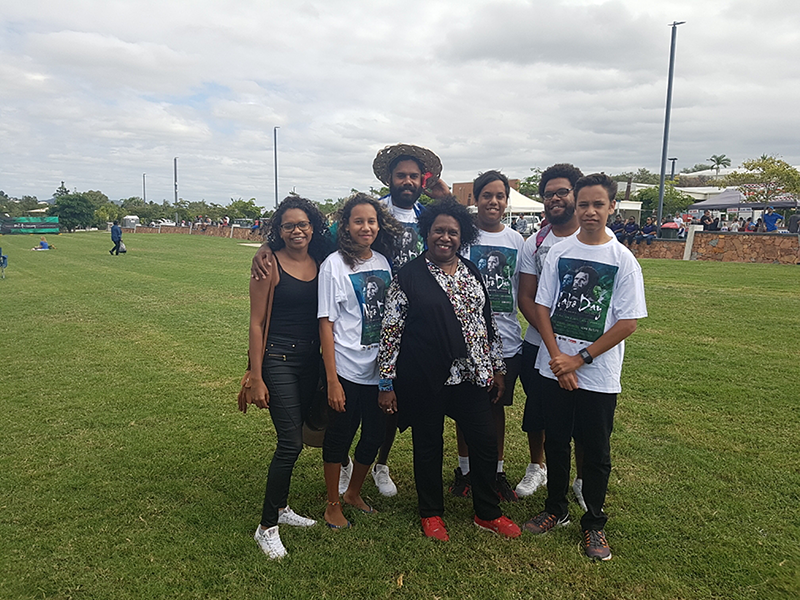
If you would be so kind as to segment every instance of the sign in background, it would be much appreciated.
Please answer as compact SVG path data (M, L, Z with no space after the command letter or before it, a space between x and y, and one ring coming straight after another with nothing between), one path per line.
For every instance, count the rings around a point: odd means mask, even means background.
M55 234L59 233L58 216L51 217L28 217L6 218L0 219L0 235L13 234Z

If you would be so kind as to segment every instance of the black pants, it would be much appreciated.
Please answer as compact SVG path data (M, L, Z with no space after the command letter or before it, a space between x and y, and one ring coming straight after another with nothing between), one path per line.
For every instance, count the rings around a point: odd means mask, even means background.
M470 383L464 383L454 386L446 386L434 397L416 398L411 420L415 479L420 517L443 516L444 510L442 466L443 462L443 431L445 414L455 420L462 432L470 452L470 473L474 512L480 519L492 520L501 516L498 497L494 490L497 464L497 444L489 397L486 390Z
M590 391L581 389L570 391L562 389L556 380L542 376L541 386L545 419L545 452L548 469L548 495L545 505L547 511L560 517L568 513L567 493L570 483L570 442L573 438L584 447L583 474L583 496L588 509L581 519L581 529L599 530L604 528L607 518L603 510L611 468L610 443L617 395Z
M354 454L355 461L363 465L371 465L384 441L386 427L384 414L378 406L378 386L358 384L339 377L345 396L345 411L341 413L330 411L328 424L323 443L323 462L328 463L346 463L351 444L360 425L361 435Z
M269 411L277 434L277 445L269 468L262 514L261 525L268 528L277 524L278 509L286 506L290 487L290 481L295 463L303 447L302 426L311 406L318 382L320 360L319 341L307 342L272 337L268 339L262 370L262 376L269 392Z
M114 244L114 247L109 251L116 254L117 256L119 253L120 246L121 242L121 238L120 240L114 241L112 240Z

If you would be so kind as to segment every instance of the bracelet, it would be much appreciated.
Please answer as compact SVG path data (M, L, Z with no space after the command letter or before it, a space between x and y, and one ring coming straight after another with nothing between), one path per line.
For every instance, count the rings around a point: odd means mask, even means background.
M379 379L378 387L379 391L387 392L393 391L393 379L385 378Z

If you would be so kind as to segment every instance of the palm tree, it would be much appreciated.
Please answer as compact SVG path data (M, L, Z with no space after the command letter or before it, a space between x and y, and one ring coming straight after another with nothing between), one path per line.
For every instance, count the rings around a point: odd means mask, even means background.
M712 168L716 169L716 176L719 177L719 171L721 167L730 167L732 161L724 154L720 155L713 155L708 159L712 164Z

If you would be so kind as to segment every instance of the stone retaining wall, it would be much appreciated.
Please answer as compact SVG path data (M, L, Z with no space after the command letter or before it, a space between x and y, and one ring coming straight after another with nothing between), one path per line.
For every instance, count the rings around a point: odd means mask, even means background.
M637 258L648 258L671 259L681 260L684 254L685 240L665 240L657 239L652 241L648 246L644 240L641 244L632 243L630 249Z
M768 233L696 232L691 254L691 260L701 260L731 262L771 263L784 264L800 264L800 236L793 234Z

